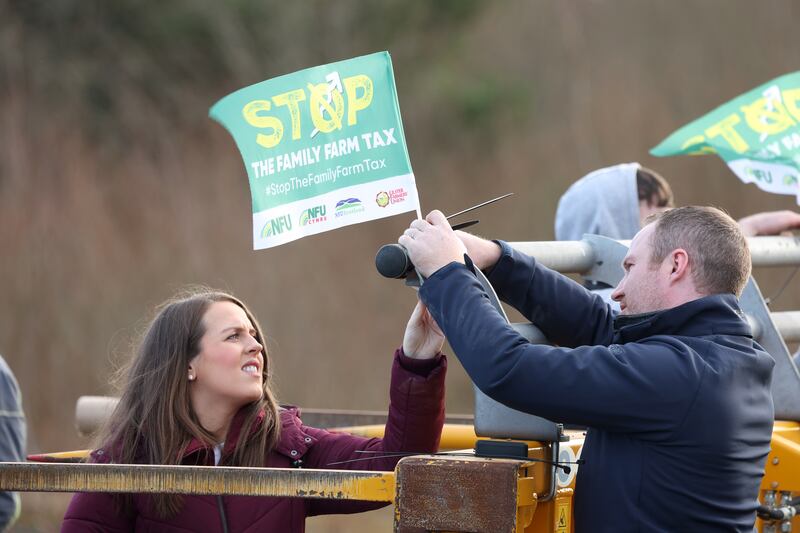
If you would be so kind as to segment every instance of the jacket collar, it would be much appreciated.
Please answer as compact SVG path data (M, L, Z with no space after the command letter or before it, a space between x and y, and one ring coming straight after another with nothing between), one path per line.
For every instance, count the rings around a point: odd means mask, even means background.
M295 406L279 407L279 416L281 425L279 442L274 450L294 460L303 456L316 440L304 432L300 418L300 409ZM229 429L222 455L226 456L233 453L241 437L246 414L244 410L239 410L235 416ZM210 445L193 437L183 454L183 458L203 450L208 452L212 449ZM250 431L252 435L264 422L265 414L262 410L258 415Z
M227 434L224 447L223 456L235 450L237 444L240 439L246 416L246 409L240 409L235 415ZM183 458L187 456L202 450L210 450L213 446L194 437L187 446L183 454ZM264 422L265 414L262 410L258 415L251 429L251 433L255 432Z
M286 456L295 461L303 456L312 445L317 440L305 432L300 417L300 408L293 406L289 406L280 410L281 430L280 438L275 450L276 452Z
M635 342L647 337L658 335L700 336L711 335L730 335L752 337L752 331L739 306L737 298L732 294L718 294L697 299L667 310L635 315L617 315L614 320L614 343Z

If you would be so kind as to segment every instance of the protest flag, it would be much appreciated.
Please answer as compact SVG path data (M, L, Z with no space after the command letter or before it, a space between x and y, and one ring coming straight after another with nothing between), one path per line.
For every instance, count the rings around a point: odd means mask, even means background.
M796 195L800 205L800 188L798 184L800 164L800 71L774 79L722 105L711 112L674 132L649 152L655 156L717 154L743 182L756 184L761 189L772 193Z
M208 115L225 127L233 137L242 155L249 180L252 200L254 249L269 248L310 235L358 223L416 210L419 216L419 200L406 146L390 58L386 51L311 68L258 83L230 94L212 106Z

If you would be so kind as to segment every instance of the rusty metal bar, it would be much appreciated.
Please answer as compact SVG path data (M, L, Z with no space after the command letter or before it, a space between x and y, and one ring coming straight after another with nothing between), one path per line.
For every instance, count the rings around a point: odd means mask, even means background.
M395 487L395 472L383 472L336 470L191 466L137 465L115 464L74 464L6 463L0 462L0 490L4 491L173 493L207 495L234 495L292 497L390 502L394 501Z

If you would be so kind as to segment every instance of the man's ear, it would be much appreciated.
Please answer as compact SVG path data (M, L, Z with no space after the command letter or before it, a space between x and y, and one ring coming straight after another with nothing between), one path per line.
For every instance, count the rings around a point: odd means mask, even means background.
M672 251L669 257L671 271L670 272L670 281L675 282L682 280L689 274L689 257L687 252L684 249L680 248Z

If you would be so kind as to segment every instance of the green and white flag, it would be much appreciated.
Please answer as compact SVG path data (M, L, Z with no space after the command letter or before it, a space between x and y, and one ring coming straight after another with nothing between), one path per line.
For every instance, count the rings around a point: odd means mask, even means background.
M716 154L722 158L739 178L746 183L754 183L763 190L774 193L796 195L800 205L800 188L798 184L800 164L800 72L795 72L772 80L724 104L713 111L676 131L652 150L651 155L658 156Z
M250 184L252 200L254 249L268 248L324 231L419 209L417 190L405 142L390 57L386 51L309 69L262 82L239 90L218 101L208 113L231 133L243 157Z

